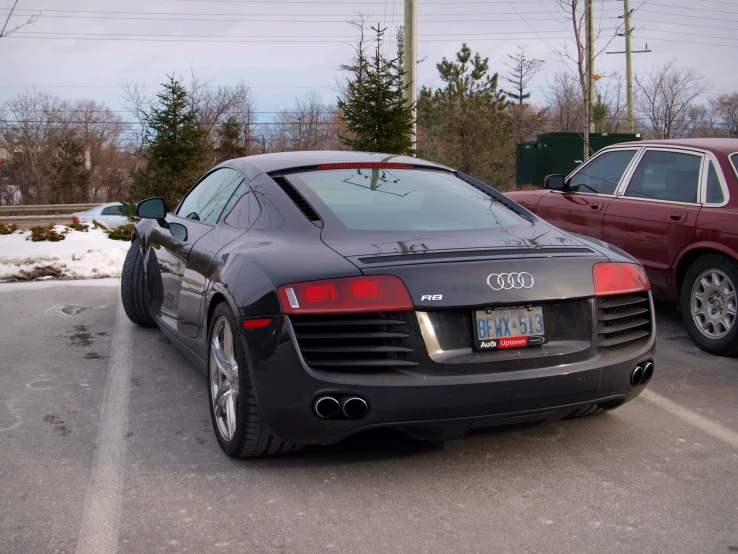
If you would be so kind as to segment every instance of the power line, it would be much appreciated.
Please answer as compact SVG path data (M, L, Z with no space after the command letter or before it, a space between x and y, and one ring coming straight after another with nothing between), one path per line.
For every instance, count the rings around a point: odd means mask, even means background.
M122 85L105 85L85 84L83 85L0 85L0 88L114 88L121 89ZM334 87L326 86L249 86L250 89L331 89ZM146 88L159 88L161 85L142 85ZM211 89L216 89L219 87L205 87Z
M78 36L73 37L61 36L18 36L14 35L10 38L25 40L74 40L97 41L142 42L183 42L207 44L244 43L307 43L316 44L320 43L333 44L341 43L346 44L352 43L355 39L355 37L343 40L270 40L266 39L252 40L237 40L233 39L221 40L213 36L213 40L195 39L183 38L185 39L171 38L116 38L100 37ZM538 38L537 36L513 36L493 38L476 38L466 42L483 42L507 40L532 40ZM456 39L425 39L419 41L421 42L451 42L464 41L463 37ZM557 39L565 39L569 36L563 36L561 37L549 37Z
M199 23L206 22L218 22L231 23L235 22L258 23L268 22L291 23L341 23L343 19L354 15L316 14L268 14L222 13L168 12L120 12L57 10L48 10L56 13L61 12L78 15L56 15L44 11L43 18L86 19L96 19L130 21L191 21ZM518 20L527 21L551 21L551 11L541 11L534 12L513 12L473 14L460 13L448 14L419 14L420 21L424 23L441 23L494 22L501 23ZM675 13L670 11L653 10L642 8L639 12L686 18L691 22L695 19L738 23L738 20ZM473 15L495 15L496 19L451 19ZM339 19L294 19L300 16L326 18L331 17ZM521 14L526 16L530 14L545 15L550 17L521 18ZM676 23L662 20L643 20L655 23ZM255 19L263 17L281 17L281 19ZM427 16L436 17L443 16L443 19L426 19ZM513 19L498 19L502 16L511 16ZM234 19L238 17L249 17L249 19ZM79 15L80 14L106 14L104 15ZM389 23L395 23L394 16ZM169 16L184 16L182 17L167 17Z
M675 6L667 4L662 4L650 2L647 4L650 6L664 7L672 9L691 10L703 12L708 12L717 13L738 15L738 12L732 11L717 10L713 9L701 8L694 8L686 6Z
M350 14L339 14L333 13L329 14L315 13L286 13L282 12L274 13L246 13L242 12L236 13L189 12L153 12L119 11L81 10L44 10L44 13L49 12L58 13L122 15L184 15L196 17L217 15L222 16L249 16L253 17L266 16L300 17L305 16L311 17L315 16L339 18L356 17L356 13ZM515 15L519 12L513 11L502 12L496 11L491 12L451 13L446 12L434 13L424 13L423 16L441 16L445 17L464 16L484 16ZM524 11L524 15L541 15L546 14L550 15L549 11ZM606 8L605 9L614 10L617 8ZM510 4L507 0L503 3Z
M708 25L700 25L693 23L684 23L670 22L658 20L642 19L644 18L639 17L639 21L643 22L652 23L682 27L693 27L714 29L727 30L731 30L738 31L738 27L728 27L716 26L712 24Z
M738 20L729 19L714 17L709 17L693 15L683 14L676 14L672 12L667 12L643 8L639 11L646 13L650 13L662 15L668 15L676 17L680 17L689 18L689 20L697 19L702 20L706 20L728 22L733 22L738 23Z
M53 32L37 31L39 32L30 31L18 33L24 35L60 35L65 36L69 35L115 37L113 36L129 37L182 38L209 38L213 39L230 38L312 38L325 38L351 40L357 38L353 35L250 35L203 35L181 34L163 34L159 33L151 34L111 33ZM458 37L501 35L519 34L521 31L502 31L500 32L468 33L463 32L453 33L432 33L419 35L425 37L449 37L451 36ZM539 31L545 34L555 33L558 34L564 33L564 31ZM539 33L531 28L531 31L536 34Z
M733 48L738 48L738 45L722 44L711 43L703 42L689 41L685 41L674 39L667 39L661 38L644 36L640 38L643 38L649 40L653 40L657 41L690 44L708 46L713 46Z

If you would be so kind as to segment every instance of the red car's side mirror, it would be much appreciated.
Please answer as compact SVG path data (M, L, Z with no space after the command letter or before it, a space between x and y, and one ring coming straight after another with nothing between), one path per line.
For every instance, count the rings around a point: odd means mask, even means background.
M544 177L544 188L552 190L557 190L562 191L566 190L566 185L564 176L559 174L554 174Z

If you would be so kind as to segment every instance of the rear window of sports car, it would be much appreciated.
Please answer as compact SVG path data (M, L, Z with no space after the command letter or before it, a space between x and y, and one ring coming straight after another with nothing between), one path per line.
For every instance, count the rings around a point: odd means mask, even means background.
M494 199L452 175L444 172L410 169L356 168L306 172L287 176L288 180L299 190L324 219L327 214L334 216L346 229L360 231L441 231L484 230L520 224L523 220Z

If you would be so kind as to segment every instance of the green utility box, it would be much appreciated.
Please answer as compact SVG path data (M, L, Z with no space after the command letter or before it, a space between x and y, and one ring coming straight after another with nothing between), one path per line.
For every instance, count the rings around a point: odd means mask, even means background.
M544 176L551 174L560 174L567 175L583 162L584 141L582 133L546 133L538 135L536 141L518 144L516 148L516 186L531 184L542 188ZM591 133L590 138L590 147L594 153L607 146L619 143L641 140L641 134L621 133Z

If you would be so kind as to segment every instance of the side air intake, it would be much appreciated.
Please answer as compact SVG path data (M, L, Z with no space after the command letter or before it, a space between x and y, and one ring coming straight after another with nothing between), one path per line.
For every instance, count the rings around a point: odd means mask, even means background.
M309 220L318 226L322 226L322 219L302 195L282 176L271 177L290 198L305 216Z

